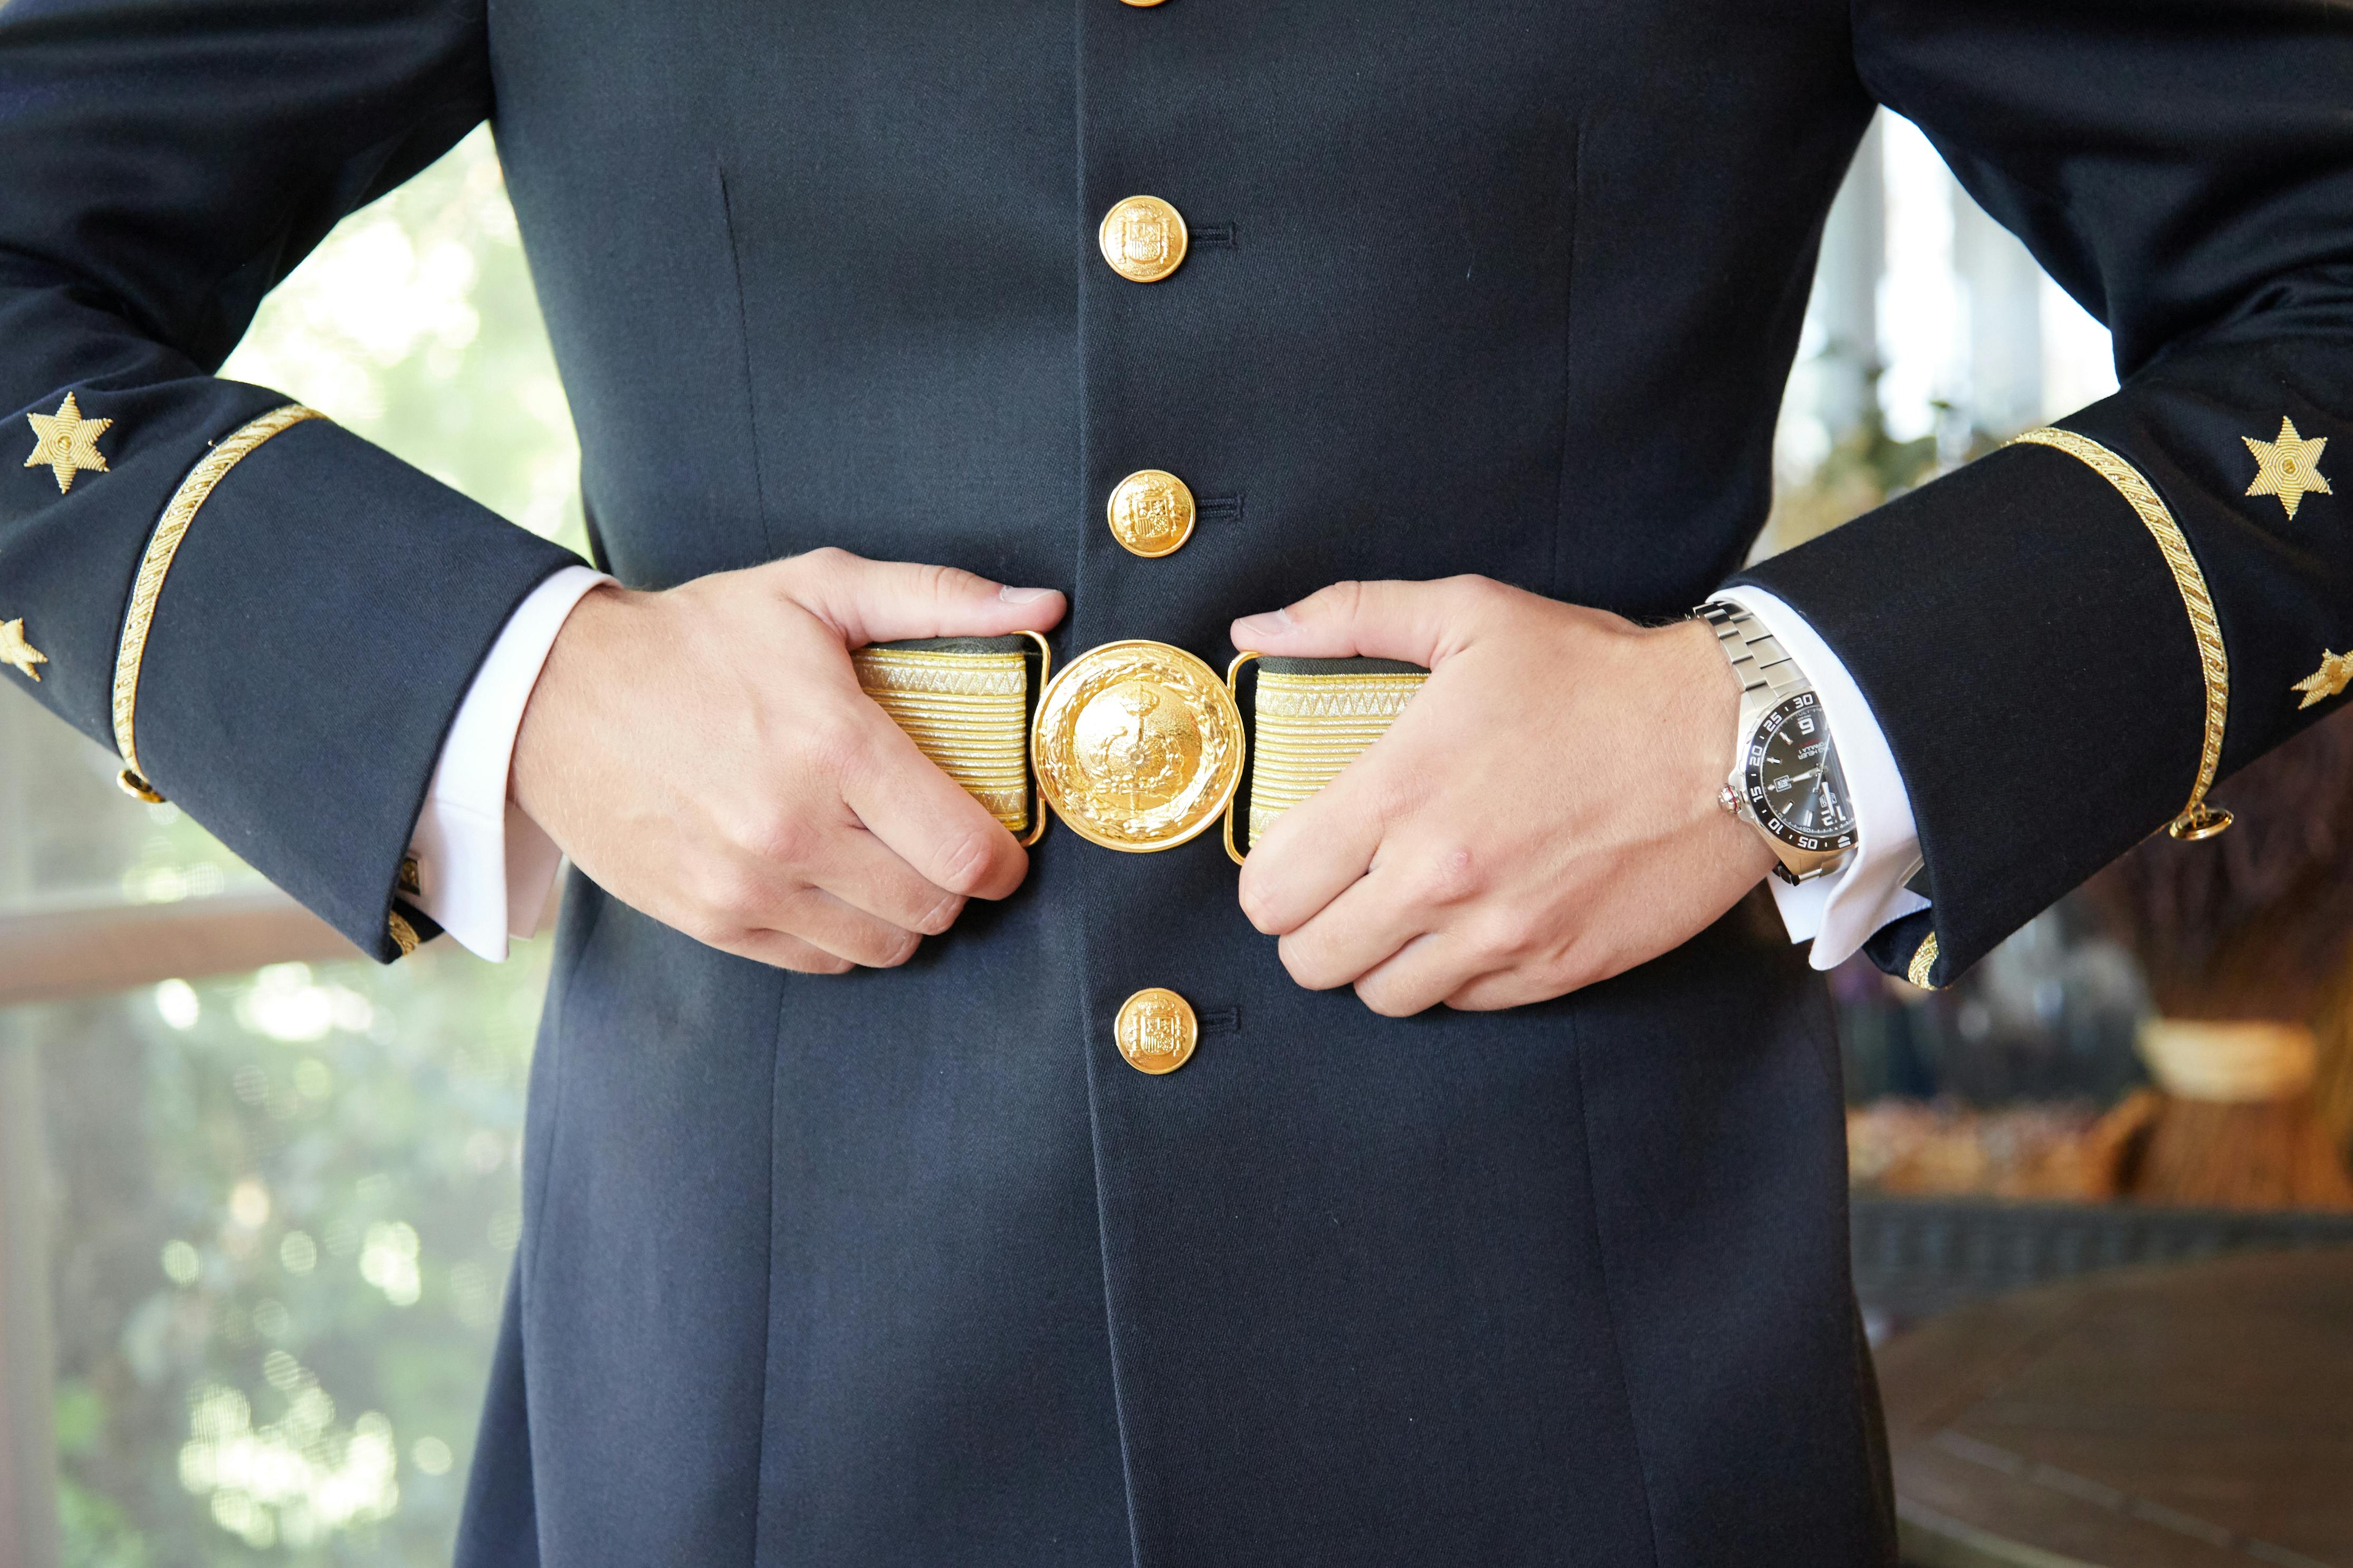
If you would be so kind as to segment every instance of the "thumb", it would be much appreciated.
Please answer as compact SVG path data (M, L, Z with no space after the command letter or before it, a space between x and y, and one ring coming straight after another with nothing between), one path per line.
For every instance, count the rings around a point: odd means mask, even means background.
M1282 656L1323 658L1365 656L1401 660L1432 668L1470 642L1482 595L1497 585L1477 577L1459 577L1432 582L1391 581L1342 582L1328 586L1281 610L1244 617L1233 623L1230 636L1237 649Z
M942 565L871 561L829 546L776 563L787 578L786 595L837 630L849 647L904 638L941 637L995 637L1026 630L1043 631L1058 624L1065 610L1065 596L1052 589L1008 586L965 571Z

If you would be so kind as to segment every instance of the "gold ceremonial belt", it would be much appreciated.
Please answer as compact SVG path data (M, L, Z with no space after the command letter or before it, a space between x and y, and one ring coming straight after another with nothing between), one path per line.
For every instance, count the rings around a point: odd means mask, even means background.
M861 687L931 759L1028 845L1043 834L1046 806L1088 841L1126 853L1163 851L1189 841L1222 817L1227 852L1240 864L1234 820L1238 797L1247 796L1246 834L1253 844L1280 814L1319 790L1384 732L1428 676L1420 667L1371 658L1308 659L1237 656L1222 680L1209 666L1176 647L1147 640L1113 641L1087 650L1055 674L1043 637L1022 634L1005 637L930 639L873 645L852 655ZM1239 683L1244 666L1257 663L1252 722L1246 727Z

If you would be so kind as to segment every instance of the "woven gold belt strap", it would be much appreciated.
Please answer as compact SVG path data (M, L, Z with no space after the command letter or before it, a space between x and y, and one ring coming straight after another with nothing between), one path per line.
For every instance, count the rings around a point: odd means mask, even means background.
M910 737L921 752L963 786L1003 825L1033 844L1043 830L1046 812L1032 782L1032 719L1052 665L1042 639L1026 635L995 638L949 638L882 644L858 650L852 656L861 688ZM1230 689L1245 665L1257 662L1252 763L1247 785L1247 837L1253 843L1287 810L1323 787L1386 731L1428 676L1419 667L1382 660L1268 658L1244 654L1228 673ZM1162 834L1153 824L1153 808L1166 809L1148 774L1155 766L1181 769L1188 760L1180 743L1162 758L1153 747L1163 739L1139 707L1131 731L1096 740L1120 748L1093 762L1117 774L1134 798L1110 800L1145 826L1108 840L1122 848L1168 847L1191 837L1182 825ZM1105 822L1090 822L1087 837L1106 843ZM1229 853L1241 859L1228 811L1226 837ZM1179 786L1164 782L1162 791L1176 797Z
M1248 841L1254 845L1282 814L1323 788L1386 731L1429 676L1420 666L1376 658L1303 658L1257 657L1252 767L1248 784ZM1237 659L1231 678L1255 656Z
M1027 731L1031 694L1042 687L1051 657L1043 639L1026 633L1008 637L925 639L877 645L856 650L851 657L861 688L912 739L920 751L969 793L1008 829L1033 844L1043 830L1044 814L1029 799ZM1029 667L1034 658L1040 667L1033 686Z

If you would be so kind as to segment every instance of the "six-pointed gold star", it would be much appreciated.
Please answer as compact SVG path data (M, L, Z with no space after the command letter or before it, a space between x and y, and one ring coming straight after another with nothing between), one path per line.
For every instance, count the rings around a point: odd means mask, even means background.
M2338 694L2353 680L2353 649L2341 655L2324 649L2322 664L2313 674L2294 684L2291 689L2306 692L2298 709L2307 708Z
M0 623L0 662L13 667L36 682L42 679L36 666L47 661L47 657L26 641L23 618Z
M26 468L47 466L53 469L61 495L69 492L79 470L108 471L107 462L97 447L97 440L113 423L112 419L85 419L80 415L75 395L69 391L55 416L29 413L26 416L37 436L37 446L23 466Z
M2280 500L2289 519L2294 518L2306 493L2333 494L2318 466L2328 438L2301 438L2292 419L2284 416L2277 441L2266 442L2244 437L2241 437L2258 463L2258 473L2245 493L2249 496L2273 495Z

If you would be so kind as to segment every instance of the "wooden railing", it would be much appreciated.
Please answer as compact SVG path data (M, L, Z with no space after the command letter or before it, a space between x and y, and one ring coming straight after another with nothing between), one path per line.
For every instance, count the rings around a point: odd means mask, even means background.
M20 907L0 916L0 1006L102 994L174 978L191 979L242 972L277 962L349 960L362 956L353 945L316 916L274 889L265 889L158 904L92 903Z

